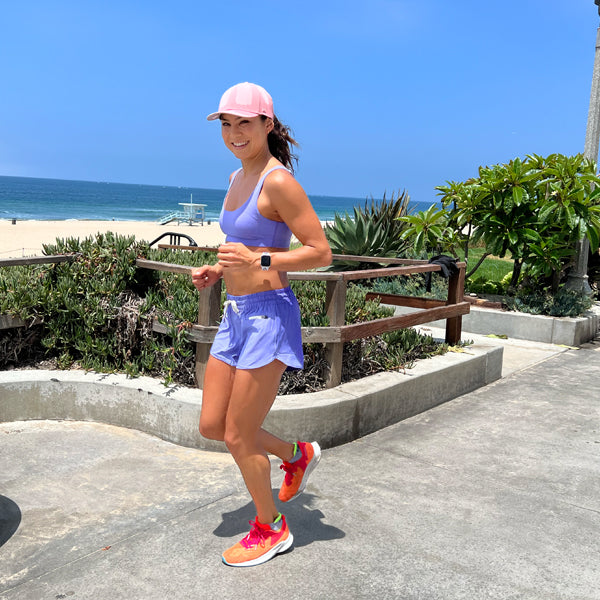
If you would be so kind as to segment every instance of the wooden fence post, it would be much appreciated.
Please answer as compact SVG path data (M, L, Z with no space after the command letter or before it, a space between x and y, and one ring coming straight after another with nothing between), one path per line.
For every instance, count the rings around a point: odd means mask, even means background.
M206 326L218 325L220 314L221 290L222 284L220 279L215 285L200 291L199 296L198 324ZM207 362L209 357L212 342L208 343L196 343L195 370L195 374L196 384L198 388L202 389Z
M326 312L330 321L330 326L343 326L345 323L345 310L346 302L347 282L341 278L336 280L328 280L326 284ZM341 383L343 349L343 342L325 344L326 358L328 369L326 376L326 387L329 388L335 387Z
M447 305L456 304L463 301L464 295L465 271L466 267L465 263L458 263L457 265L459 268L458 272L450 276L448 284L448 292ZM462 328L462 315L446 319L446 331L445 342L451 344L455 344L460 341Z

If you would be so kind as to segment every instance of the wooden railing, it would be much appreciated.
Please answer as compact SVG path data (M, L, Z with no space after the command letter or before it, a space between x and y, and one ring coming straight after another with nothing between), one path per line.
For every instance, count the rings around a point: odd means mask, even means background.
M324 343L326 347L326 357L328 368L326 379L326 387L333 387L341 383L343 343L446 318L446 343L455 344L461 339L462 316L470 312L470 303L463 301L465 273L465 263L457 263L458 272L449 278L448 295L446 301L387 294L368 293L367 299L380 298L383 303L423 309L412 313L348 325L345 324L346 293L349 281L441 271L441 266L422 261L404 259L363 257L343 255L334 255L334 259L402 265L363 270L334 272L326 271L296 272L288 273L288 279L309 281L320 280L326 282L326 313L329 318L330 325L326 327L302 327L302 343ZM218 328L221 299L221 281L215 285L199 292L199 304L198 321L188 332L189 340L196 342L196 380L201 387L211 345ZM192 267L139 259L136 265L141 268L191 275ZM160 245L159 248L216 252L216 248ZM168 328L155 321L154 328L157 332L166 333Z
M76 258L76 255L49 255L47 256L41 256L17 258L10 258L0 259L0 267L20 266L24 266L36 264L48 264L70 262Z
M394 265L386 268L336 272L326 271L296 272L288 273L289 280L326 281L326 302L325 309L331 325L324 327L302 327L302 343L325 343L328 368L326 379L326 387L333 387L341 383L343 344L349 341L369 337L442 319L446 320L446 343L455 344L461 339L462 316L470 312L470 303L464 301L465 262L457 262L458 272L449 278L447 300L438 300L388 294L368 293L366 299L378 298L385 304L418 308L422 310L407 314L347 325L345 321L345 314L347 287L350 281L441 271L441 266L422 261L403 259L334 255L333 259ZM196 344L196 360L195 373L198 386L202 385L210 348L217 330L220 314L222 285L220 281L213 286L199 292L199 305L197 322L188 330L188 338ZM72 262L74 254L24 258L0 259L0 267L50 263ZM190 275L194 267L142 259L138 259L135 264L140 268ZM215 247L203 247L159 245L159 248L216 252ZM1 329L24 326L23 321L3 316L0 321ZM152 329L161 333L168 333L167 327L155 321Z

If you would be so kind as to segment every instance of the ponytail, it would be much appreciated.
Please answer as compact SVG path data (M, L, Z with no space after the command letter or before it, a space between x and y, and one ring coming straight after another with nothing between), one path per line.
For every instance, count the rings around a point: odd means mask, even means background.
M271 154L294 174L294 163L298 164L298 157L292 151L294 146L298 147L298 143L291 135L290 129L285 125L280 122L275 115L273 121L274 125L273 130L269 133L267 138L269 150ZM263 115L262 119L267 119Z

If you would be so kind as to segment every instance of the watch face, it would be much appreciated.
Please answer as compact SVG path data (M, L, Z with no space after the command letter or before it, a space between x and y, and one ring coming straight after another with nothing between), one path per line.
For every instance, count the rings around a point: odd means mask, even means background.
M270 267L271 263L271 259L270 255L265 254L261 256L261 267Z

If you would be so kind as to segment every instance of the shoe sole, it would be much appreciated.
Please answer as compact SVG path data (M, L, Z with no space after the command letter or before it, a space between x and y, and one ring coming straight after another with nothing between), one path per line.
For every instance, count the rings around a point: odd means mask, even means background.
M298 497L305 489L310 475L314 470L317 466L320 461L321 457L321 450L319 445L316 441L310 444L313 447L314 453L313 459L310 461L304 474L302 482L298 490L295 495L290 498L287 502L288 502Z
M284 552L292 546L294 538L290 532L288 537L283 541L276 545L263 555L252 560L241 563L228 563L222 555L222 562L228 566L237 567L248 567L260 565L268 561L278 554Z

